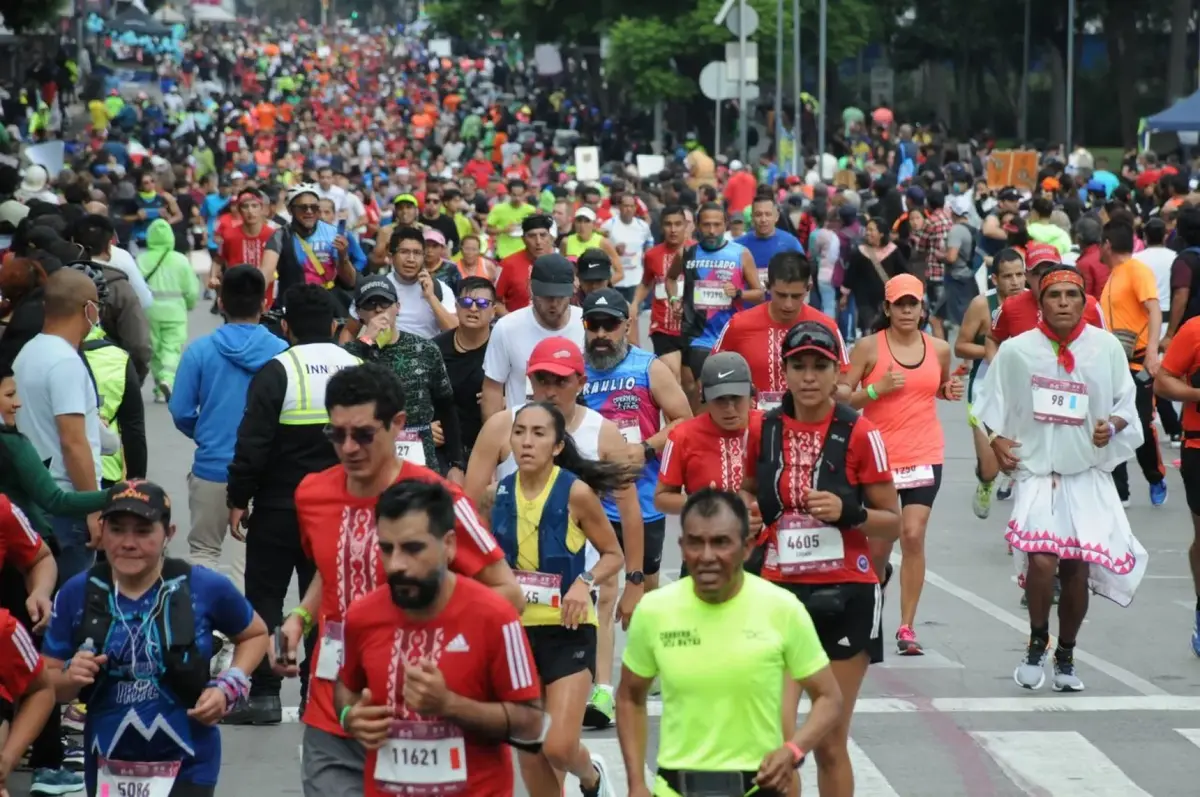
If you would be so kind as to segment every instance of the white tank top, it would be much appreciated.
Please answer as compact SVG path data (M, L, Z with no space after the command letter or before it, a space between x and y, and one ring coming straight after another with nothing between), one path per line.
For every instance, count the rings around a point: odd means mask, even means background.
M577 411L583 412L583 418L576 429L570 434L581 456L586 459L599 460L599 435L604 419L597 411L579 405ZM496 467L495 478L498 482L517 471L517 465L511 451L508 457ZM519 407L507 410L511 418L515 418L515 414Z

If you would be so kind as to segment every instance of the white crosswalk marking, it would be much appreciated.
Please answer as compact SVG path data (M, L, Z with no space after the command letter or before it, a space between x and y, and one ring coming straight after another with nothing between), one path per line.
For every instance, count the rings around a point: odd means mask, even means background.
M859 745L851 738L848 742L848 751L854 775L855 797L900 797L890 785L887 779ZM814 757L810 755L801 769L802 793L815 793L817 784L817 772Z
M1056 797L1150 797L1149 793L1141 789L1105 754L1077 732L1044 732L1019 731L1015 732L971 732L972 737L987 751L1009 778L1029 795L1052 795Z
M1175 729L1177 733L1183 736L1194 745L1200 748L1200 729Z

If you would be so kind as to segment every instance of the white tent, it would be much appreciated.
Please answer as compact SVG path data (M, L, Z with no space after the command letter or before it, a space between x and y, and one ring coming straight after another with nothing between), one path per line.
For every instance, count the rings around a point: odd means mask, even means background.
M183 13L169 6L164 6L153 14L153 18L161 22L171 24L182 23L186 23L187 20Z
M192 4L189 9L192 18L194 22L208 23L232 23L236 22L236 17L233 13L221 6L217 5L206 5Z

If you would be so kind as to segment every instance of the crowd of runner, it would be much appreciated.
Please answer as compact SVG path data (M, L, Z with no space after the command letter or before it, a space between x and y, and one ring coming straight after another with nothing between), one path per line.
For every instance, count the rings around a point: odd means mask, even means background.
M710 156L693 140L656 176L620 166L596 180L576 180L550 122L619 152L621 134L567 94L522 88L497 55L443 60L415 37L332 40L299 30L261 48L241 37L194 41L163 106L113 97L93 102L88 144L52 182L42 166L0 170L0 231L8 243L0 271L0 565L0 695L8 709L0 759L0 794L14 769L32 769L32 794L213 796L221 766L220 725L278 725L282 679L300 679L304 794L512 795L517 773L532 797L556 797L572 774L585 795L795 794L798 767L812 754L822 797L854 795L849 726L868 666L892 655L923 655L915 630L925 576L925 532L944 477L943 401L964 403L977 448L975 515L988 520L994 499L1013 501L1003 532L1029 616L1030 643L1011 676L1024 689L1084 690L1073 652L1093 592L1128 606L1149 561L1123 513L1134 491L1125 462L1136 459L1153 507L1168 500L1159 426L1175 446L1197 535L1200 515L1200 204L1182 168L1146 152L1114 173L1085 152L1043 157L1035 191L986 184L980 161L948 159L889 113L845 118L843 163L811 158L806 175L776 177ZM174 512L147 453L146 413L164 413L195 447L188 478L187 559L167 555ZM616 783L581 731L616 724L628 783ZM208 290L222 326L189 343L189 315ZM646 781L648 698L663 701L654 781ZM883 629L882 604L897 573L900 627ZM1200 657L1200 548L1188 554L1198 589L1192 648ZM663 577L664 548L680 545L680 578ZM680 539L667 540L667 515L679 517ZM615 625L629 635L618 663ZM294 574L301 600L285 605Z

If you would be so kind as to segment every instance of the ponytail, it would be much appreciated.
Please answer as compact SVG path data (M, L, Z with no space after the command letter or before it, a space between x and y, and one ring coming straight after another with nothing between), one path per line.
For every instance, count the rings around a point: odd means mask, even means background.
M629 463L594 460L583 457L570 434L566 430L566 421L561 411L555 406L547 402L531 402L518 409L514 417L514 422L527 408L538 407L548 412L554 421L556 443L562 443L562 450L554 457L554 464L562 469L570 472L595 492L600 493L608 493L635 483L641 473L641 468Z

